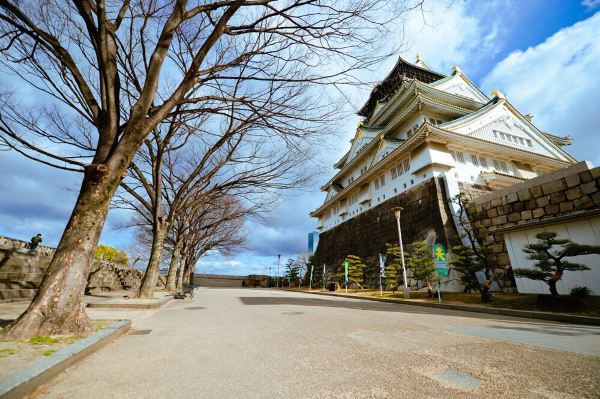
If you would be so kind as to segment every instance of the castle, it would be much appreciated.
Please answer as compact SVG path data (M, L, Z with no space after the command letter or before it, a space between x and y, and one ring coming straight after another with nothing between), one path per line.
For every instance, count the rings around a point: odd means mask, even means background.
M418 55L416 63L410 63L401 58L383 81L374 87L367 101L357 113L362 117L348 151L334 166L338 170L321 188L326 194L324 204L309 214L318 220L316 228L320 233L320 242L315 255L315 261L334 268L350 253L364 258L375 257L385 249L385 242L397 242L397 234L391 208L403 206L402 227L405 242L424 240L441 243L448 248L457 241L456 214L447 200L462 192L474 197L520 185L537 178L575 165L577 161L562 149L572 141L569 137L561 137L541 130L533 124L531 116L522 114L496 89L487 97L456 65L448 75L432 71ZM453 290L460 288L452 280L457 280L450 275L446 289ZM503 288L515 285L511 277L500 284ZM538 219L556 215L543 214Z

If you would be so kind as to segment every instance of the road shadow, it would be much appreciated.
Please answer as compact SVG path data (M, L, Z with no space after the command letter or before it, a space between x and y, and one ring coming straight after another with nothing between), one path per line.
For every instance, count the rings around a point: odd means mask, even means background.
M274 306L278 305L339 308L368 311L405 313L411 314L436 315L450 317L465 317L525 325L531 325L531 327L515 326L508 327L496 326L489 326L493 328L520 329L539 332L543 330L550 334L569 336L574 335L600 334L600 327L583 325L577 325L541 320L537 320L507 316L501 316L490 314L449 309L439 309L407 304L355 300L346 300L296 297L260 297L238 297L243 305L254 306Z

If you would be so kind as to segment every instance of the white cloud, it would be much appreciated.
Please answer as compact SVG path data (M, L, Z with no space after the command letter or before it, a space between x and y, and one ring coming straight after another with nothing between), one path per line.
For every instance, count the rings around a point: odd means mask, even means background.
M559 135L572 135L575 144L565 149L579 160L590 160L597 166L600 162L600 156L597 150L598 140L600 136L600 114L598 110L598 93L600 89L600 80L597 76L600 66L600 12L591 17L559 31L540 44L523 51L515 51L499 63L482 81L482 87L487 91L493 88L499 88L511 102L523 113L530 113L535 116L534 123L543 130Z
M485 8L478 10L475 3L464 1L450 3L446 0L425 3L425 14L416 13L410 15L403 33L405 38L406 48L412 55L419 53L431 68L440 72L449 72L452 65L460 65L465 70L476 67L480 60L491 57L499 52L503 44L500 33L502 32L501 19L494 19L486 18L482 13L488 14L495 10L504 12L509 8L507 2L487 1Z
M596 8L596 7L600 6L600 0L582 0L581 4L587 8L589 10Z

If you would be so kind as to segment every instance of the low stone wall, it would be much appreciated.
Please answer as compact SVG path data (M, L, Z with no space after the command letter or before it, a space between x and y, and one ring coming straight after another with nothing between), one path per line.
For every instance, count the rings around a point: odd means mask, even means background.
M490 259L496 267L495 272L500 284L505 292L515 292L515 284L509 257L507 251L503 230L526 225L532 226L565 216L600 208L600 168L590 169L584 161L569 168L564 169L538 177L502 190L479 196L472 199L472 204L467 211L472 224L484 230L480 232L488 237L483 244L488 245L492 252Z
M55 248L40 245L35 251L31 251L29 242L0 236L0 299L9 299L32 298L35 294L41 283L47 268L55 252ZM108 261L96 260L89 275L86 292L93 292L136 289L140 285L143 272L130 266ZM160 276L157 286L161 288L165 287L165 276Z

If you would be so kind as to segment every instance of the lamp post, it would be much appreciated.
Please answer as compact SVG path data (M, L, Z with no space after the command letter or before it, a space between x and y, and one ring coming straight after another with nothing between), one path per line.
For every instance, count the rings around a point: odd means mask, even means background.
M406 299L410 298L407 282L407 276L404 257L401 230L400 220L401 212L404 209L401 207L397 207L392 209L397 222L400 249L402 266L403 271L404 289L404 298Z
M279 272L280 262L281 254L278 254L277 272L276 283L277 288L279 288L278 281L279 283Z

